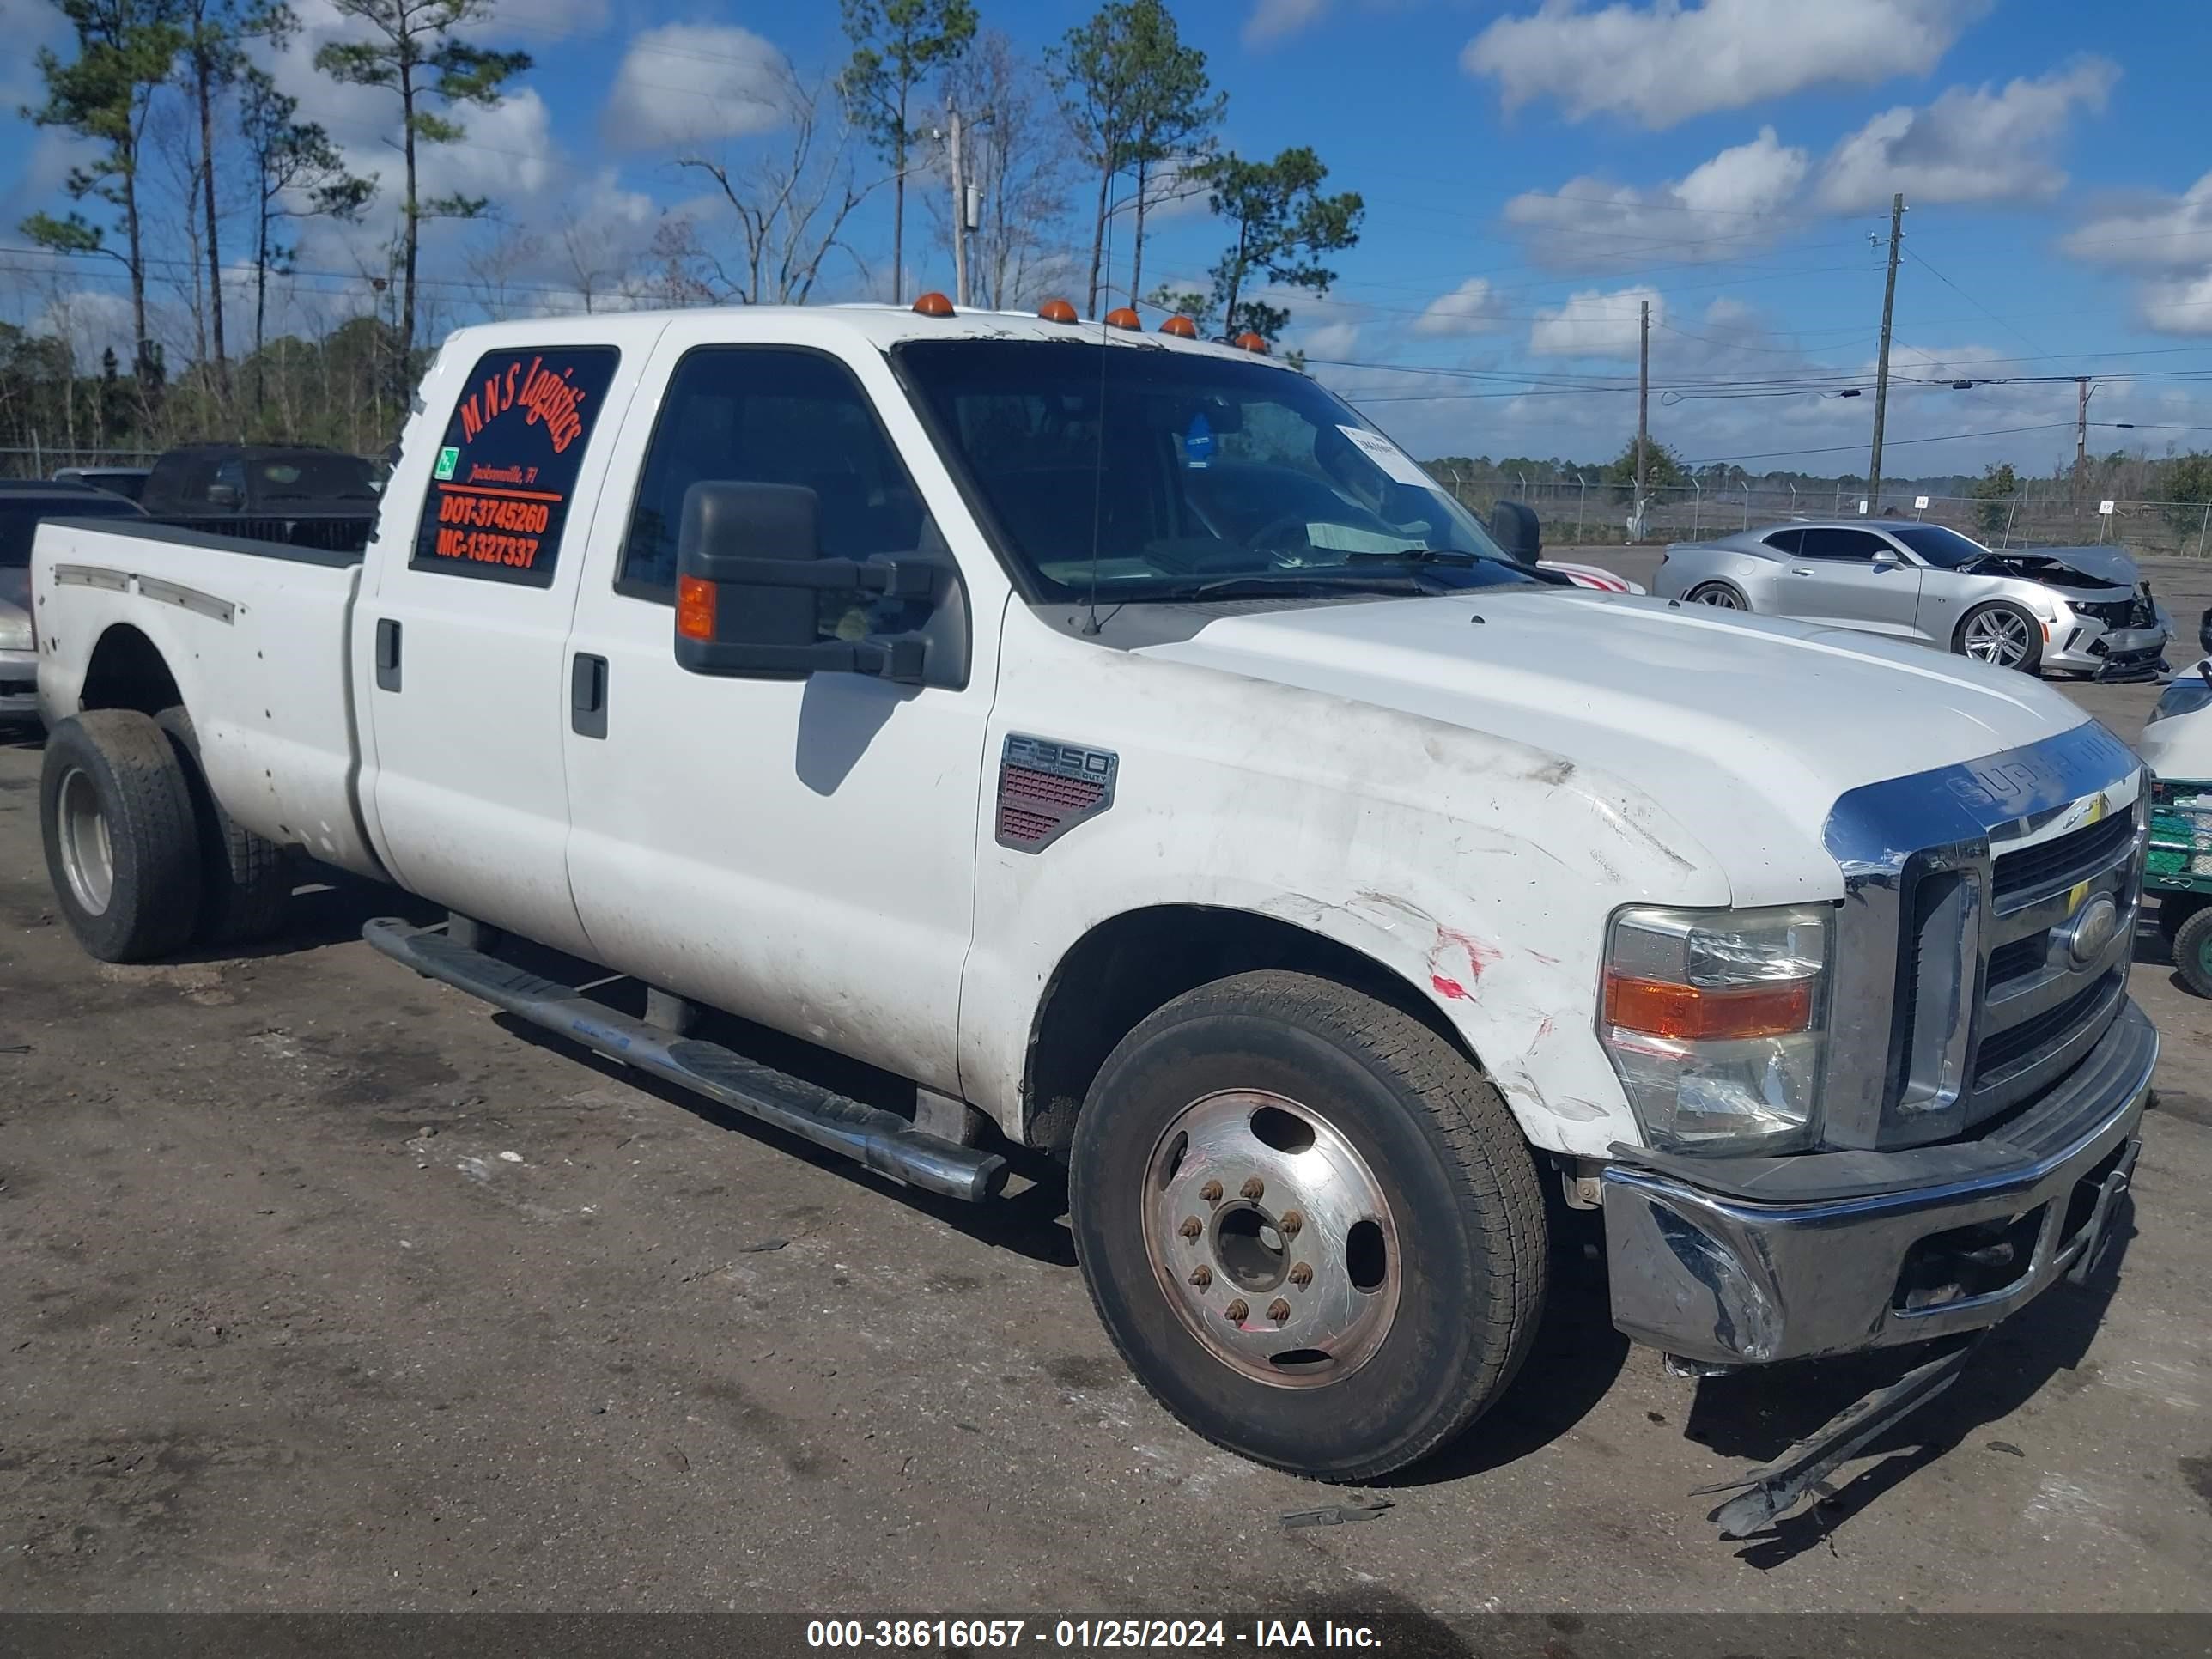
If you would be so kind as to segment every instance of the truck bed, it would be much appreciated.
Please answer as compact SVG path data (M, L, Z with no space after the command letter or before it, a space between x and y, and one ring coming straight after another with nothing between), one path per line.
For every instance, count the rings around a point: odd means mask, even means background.
M149 644L174 680L178 699L190 710L210 787L238 823L281 844L300 847L321 860L368 875L382 873L362 825L354 790L361 760L354 708L349 623L362 572L362 556L158 526L116 526L114 521L52 520L40 526L33 554L33 593L43 646L40 664L40 701L50 724L94 706L140 706L161 697L140 670Z

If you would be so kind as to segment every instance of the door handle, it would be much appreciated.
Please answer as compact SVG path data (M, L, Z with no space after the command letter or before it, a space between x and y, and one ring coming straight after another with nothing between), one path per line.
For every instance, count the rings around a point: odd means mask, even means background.
M580 736L603 739L607 736L608 662L605 657L580 653L573 657L571 681L571 729Z
M1813 568L1806 567L1799 567L1792 566L1790 573L1795 575L1810 577L1816 574Z
M402 626L398 620L380 617L377 622L375 637L375 683L380 690L399 692L402 684Z

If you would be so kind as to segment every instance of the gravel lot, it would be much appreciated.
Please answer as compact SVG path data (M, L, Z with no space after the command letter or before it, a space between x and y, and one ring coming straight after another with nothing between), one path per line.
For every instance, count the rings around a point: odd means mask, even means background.
M0 1607L24 1610L771 1609L811 1614L1091 1612L1118 1613L1896 1610L2212 1611L2212 1006L2186 997L2147 941L2134 984L2167 1042L2126 1246L2095 1291L2057 1291L2001 1331L1955 1390L1858 1465L1838 1500L1748 1543L1719 1541L1690 1490L1771 1454L1856 1390L1829 1372L1682 1382L1611 1333L1594 1275L1571 1273L1520 1384L1456 1454L1382 1493L1395 1506L1368 1524L1289 1532L1279 1516L1342 1496L1237 1462L1188 1437L1125 1374L1090 1313L1051 1180L987 1210L921 1200L561 1048L372 953L356 937L361 921L405 901L351 886L303 895L297 939L258 956L121 969L84 958L54 915L39 846L34 743L0 738ZM2074 687L2084 703L2132 738L2154 689ZM2152 570L2189 632L2212 595L2212 568ZM1586 554L1648 581L1652 555Z

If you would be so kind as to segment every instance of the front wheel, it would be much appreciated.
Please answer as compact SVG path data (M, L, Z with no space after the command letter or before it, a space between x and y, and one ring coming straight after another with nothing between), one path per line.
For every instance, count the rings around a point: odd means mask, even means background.
M1322 1480L1366 1481L1414 1462L1452 1441L1500 1395L1527 1352L1545 1292L1547 1222L1533 1159L1498 1091L1442 1036L1412 1016L1324 980L1273 970L1237 975L1192 991L1150 1016L1119 1044L1096 1079L1077 1124L1070 1169L1070 1219L1092 1300L1117 1347L1155 1397L1200 1436L1254 1460Z
M1957 653L1998 667L2034 674L2040 665L2043 641L2042 624L2021 606L2002 601L1992 601L1975 607L1961 621L1953 642Z

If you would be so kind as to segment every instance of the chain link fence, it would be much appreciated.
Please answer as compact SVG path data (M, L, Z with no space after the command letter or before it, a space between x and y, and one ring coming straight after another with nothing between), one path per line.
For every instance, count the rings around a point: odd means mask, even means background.
M1719 536L1798 518L1855 518L1864 501L1868 517L1895 516L1940 523L1994 547L2071 546L2109 543L2142 555L2212 557L2212 503L2115 500L2071 496L2055 483L2031 484L2014 495L1993 499L1927 494L1910 485L1883 489L1876 501L1850 485L1822 486L1753 482L1747 484L1694 485L1653 489L1647 497L1642 542L1657 544ZM1538 511L1548 544L1620 544L1628 543L1629 492L1595 477L1546 480L1468 477L1447 466L1432 472L1462 503L1485 519L1500 499L1520 500Z

